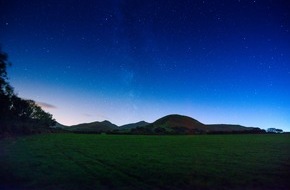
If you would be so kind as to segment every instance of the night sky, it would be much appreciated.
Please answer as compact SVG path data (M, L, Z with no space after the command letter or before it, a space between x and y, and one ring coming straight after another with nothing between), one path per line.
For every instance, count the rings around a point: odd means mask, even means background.
M263 128L276 127L290 132L290 3L285 0L142 0L72 0L68 1L52 0L0 0L0 41L2 48L9 56L12 66L8 70L10 84L15 88L15 92L21 97L35 100L59 122L68 125L86 122L109 120L118 125L144 120L150 122L171 113L187 115L207 124L216 123L238 124Z

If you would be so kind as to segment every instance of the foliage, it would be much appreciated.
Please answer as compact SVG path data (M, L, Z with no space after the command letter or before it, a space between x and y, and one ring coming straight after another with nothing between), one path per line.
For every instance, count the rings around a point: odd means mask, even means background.
M0 115L2 120L5 119L7 119L9 113L8 111L10 107L11 103L11 97L13 94L13 88L9 85L8 81L7 72L6 70L8 65L10 65L8 61L8 57L6 53L2 52L0 48Z
M45 131L51 126L55 124L55 122L51 114L44 111L32 100L25 100L19 97L14 93L13 88L9 83L7 73L7 68L10 64L8 61L8 57L6 53L2 52L0 48L0 135L7 134L11 135L12 134L28 134L37 132L37 133Z
M200 135L196 136L173 135L169 136L115 135L51 134L47 135L39 135L11 140L0 141L0 147L4 149L4 154L0 155L0 187L8 189L289 189L290 167L289 163L290 151L290 136L286 134L272 135L267 134L257 135Z
M272 128L268 128L267 131L269 133L283 133L283 130L282 129Z

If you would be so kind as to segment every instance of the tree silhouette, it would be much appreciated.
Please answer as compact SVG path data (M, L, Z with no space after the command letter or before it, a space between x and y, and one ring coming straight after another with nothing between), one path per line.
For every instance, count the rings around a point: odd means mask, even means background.
M6 70L8 65L10 65L10 63L8 61L8 57L6 53L2 52L1 47L0 49L0 112L1 120L7 120L10 113L9 110L11 103L10 99L14 93L13 94L13 89L8 82L7 72Z
M11 65L8 61L8 57L6 53L3 52L0 47L0 134L7 133L11 134L28 133L37 133L45 131L48 131L49 127L55 124L55 120L53 119L52 115L42 110L40 106L39 106L32 100L25 100L17 96L14 92L13 87L9 84L8 80L7 71L7 67Z

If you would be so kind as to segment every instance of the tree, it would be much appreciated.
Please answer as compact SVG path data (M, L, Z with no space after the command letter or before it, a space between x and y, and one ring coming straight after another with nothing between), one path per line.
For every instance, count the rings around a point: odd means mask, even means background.
M272 128L268 128L267 131L269 133L283 133L283 130L282 129Z
M23 121L31 121L35 122L40 123L44 126L47 127L51 126L55 124L55 122L52 117L52 115L42 110L41 107L36 104L35 101L31 100L25 100L18 97L14 95L11 100L12 104L10 109L13 115L17 117L19 119Z
M8 57L6 53L2 52L1 47L0 50L0 93L4 93L5 91L5 89L8 84L7 79L8 79L7 74L7 73L6 69L9 64L8 59Z
M32 100L26 100L19 97L15 94L12 87L9 83L6 68L7 70L7 66L12 65L8 61L8 57L6 53L4 53L0 48L0 133L19 133L23 132L27 133L40 132L44 129L47 129L55 124L55 120L53 119L52 115L42 110L40 106L39 106Z
M14 94L13 89L8 82L7 71L6 72L7 66L11 65L10 64L8 61L8 57L6 53L2 52L1 47L0 50L0 115L2 120L6 120L9 114L9 108L11 103L10 100L11 96Z

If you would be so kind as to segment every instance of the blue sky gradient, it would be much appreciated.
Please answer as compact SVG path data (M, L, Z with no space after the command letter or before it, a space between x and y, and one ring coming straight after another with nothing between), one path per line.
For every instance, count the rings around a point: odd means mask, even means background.
M290 132L290 37L289 33L290 7L286 0L230 0L164 1L160 0L154 1L113 0L103 1L76 0L66 1L42 0L19 1L15 0L5 1L1 0L0 42L4 51L8 53L13 66L8 70L11 84L19 96L52 105L52 107L42 104L44 109L53 114L57 121L68 125L99 120L108 120L119 125L144 120L151 122L167 114L175 113L188 115L204 123L221 123L238 124L263 128L276 127Z

